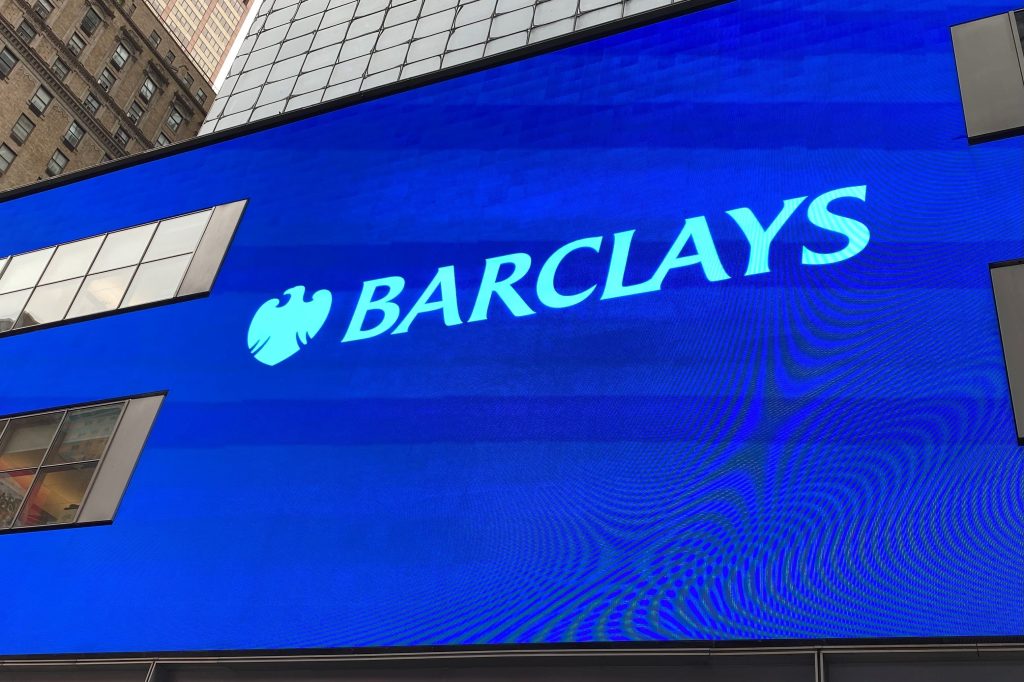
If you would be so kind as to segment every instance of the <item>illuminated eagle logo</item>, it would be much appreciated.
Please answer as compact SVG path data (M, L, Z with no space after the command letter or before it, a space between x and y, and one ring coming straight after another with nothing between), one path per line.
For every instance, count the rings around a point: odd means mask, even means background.
M279 298L270 299L257 310L249 326L247 339L250 353L261 363L271 366L276 365L295 354L317 334L326 320L332 304L332 294L325 289L314 293L311 300L305 301L305 286L296 286L284 291L285 302L283 306Z

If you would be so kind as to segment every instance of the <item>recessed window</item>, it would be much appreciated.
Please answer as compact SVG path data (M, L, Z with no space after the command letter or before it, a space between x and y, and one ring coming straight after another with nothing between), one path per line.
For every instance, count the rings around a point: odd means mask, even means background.
M100 86L104 91L109 92L113 86L116 80L116 78L112 72L108 69L104 68L98 78L97 81Z
M101 107L101 103L92 92L86 94L83 103L88 110L95 116Z
M22 113L11 130L11 138L20 145L25 143L29 136L35 128L34 122Z
M208 292L231 237L241 216L243 201L108 233L60 245L0 259L0 332L18 331L176 299Z
M176 55L172 52L168 51L166 54L166 59L169 63L173 63L175 59Z
M165 134L161 132L158 136L156 142L156 147L164 147L170 145L171 141Z
M18 62L17 57L9 48L5 47L0 52L0 77L6 78L11 72Z
M36 29L26 19L21 22L17 28L16 31L21 38L27 43L29 43L36 37L37 33Z
M130 57L130 53L127 47L122 43L118 43L111 57L111 63L117 70L121 70L125 65Z
M36 114L41 115L45 112L53 98L52 94L44 87L39 86L29 101L29 106Z
M128 144L130 138L129 134L123 127L119 126L115 132L114 137L117 143L123 148Z
M33 9L40 18L44 20L52 13L54 6L49 0L38 0L33 4Z
M147 77L140 88L139 95L143 101L147 103L150 102L156 91L156 86L151 78Z
M191 87L194 82L194 78L189 72L184 72L183 79L186 84L186 86Z
M47 164L46 171L46 175L50 177L56 176L62 173L68 164L69 159L64 153L56 149Z
M86 12L80 24L82 32L91 37L100 26L102 22L100 17L96 10L90 7Z
M155 47L159 45L161 41L161 36L154 30L150 34L148 39L151 45Z
M138 124L145 112L141 104L134 100L127 110L127 116L133 123Z
M0 144L0 175L6 172L16 157L16 153L9 147L5 144Z
M11 416L0 418L0 531L111 522L164 396L153 394Z
M74 150L76 149L84 137L86 130L76 121L72 121L63 138L63 142L69 149Z
M53 68L54 74L60 81L64 81L67 77L70 71L68 66L61 58L56 58L53 64Z
M77 56L80 56L86 46L85 40L78 32L74 32L68 40L67 45L73 54Z
M168 128L173 131L177 131L183 122L183 116L178 108L174 106L172 106L168 113L167 124Z
M195 95L197 100L200 104L204 104L207 98L206 92L202 90L196 90Z

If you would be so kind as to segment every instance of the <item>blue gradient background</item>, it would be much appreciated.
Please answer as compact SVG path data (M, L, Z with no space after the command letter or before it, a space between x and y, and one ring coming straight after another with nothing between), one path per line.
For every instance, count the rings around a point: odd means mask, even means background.
M1016 444L987 268L988 262L1022 256L1022 141L966 145L948 26L1012 8L1005 2L737 2L580 46L143 164L0 205L1 251L18 252L244 197L252 200L210 298L0 339L0 413L165 389L170 393L112 526L1 536L0 548L7 585L0 618L0 653L22 653L713 639L1024 635L1022 455ZM436 313L418 320L406 335L340 345L359 286L367 278L402 274L416 294L440 265L456 265L465 318L486 257L522 250L539 259L572 239L638 230L630 271L639 280L652 271L686 217L706 215L731 280L709 285L696 267L673 271L662 292L514 318L496 305L488 322L445 329ZM783 228L771 252L772 273L743 278L748 246L724 211L746 205L766 224L787 198L867 184L867 201L835 205L871 228L871 244L855 259L818 268L798 264L802 244L837 250L844 241L808 225L804 208ZM336 304L321 333L302 353L272 369L250 359L245 340L249 319L263 301L296 284L332 290ZM605 277L608 240L603 255L580 256L559 283L582 288Z

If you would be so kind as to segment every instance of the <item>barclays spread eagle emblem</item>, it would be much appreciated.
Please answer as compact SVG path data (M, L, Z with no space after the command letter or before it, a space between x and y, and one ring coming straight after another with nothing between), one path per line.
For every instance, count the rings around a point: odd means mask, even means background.
M332 296L328 290L321 290L314 293L311 300L305 301L305 286L296 286L284 291L285 303L281 305L281 300L274 298L264 303L256 312L250 324L247 338L249 349L255 359L267 365L273 366L294 355L316 335L324 324L331 308Z

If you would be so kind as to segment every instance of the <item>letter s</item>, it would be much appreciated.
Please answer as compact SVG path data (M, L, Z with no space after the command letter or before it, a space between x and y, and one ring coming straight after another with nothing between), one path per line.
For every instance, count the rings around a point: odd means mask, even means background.
M861 252L869 243L870 235L868 227L861 222L831 213L828 209L829 203L838 198L854 198L866 201L866 186L862 185L837 189L826 193L814 199L808 209L808 220L817 227L846 236L848 242L846 246L838 251L821 254L803 246L801 262L805 265L823 265L835 263L851 258Z

